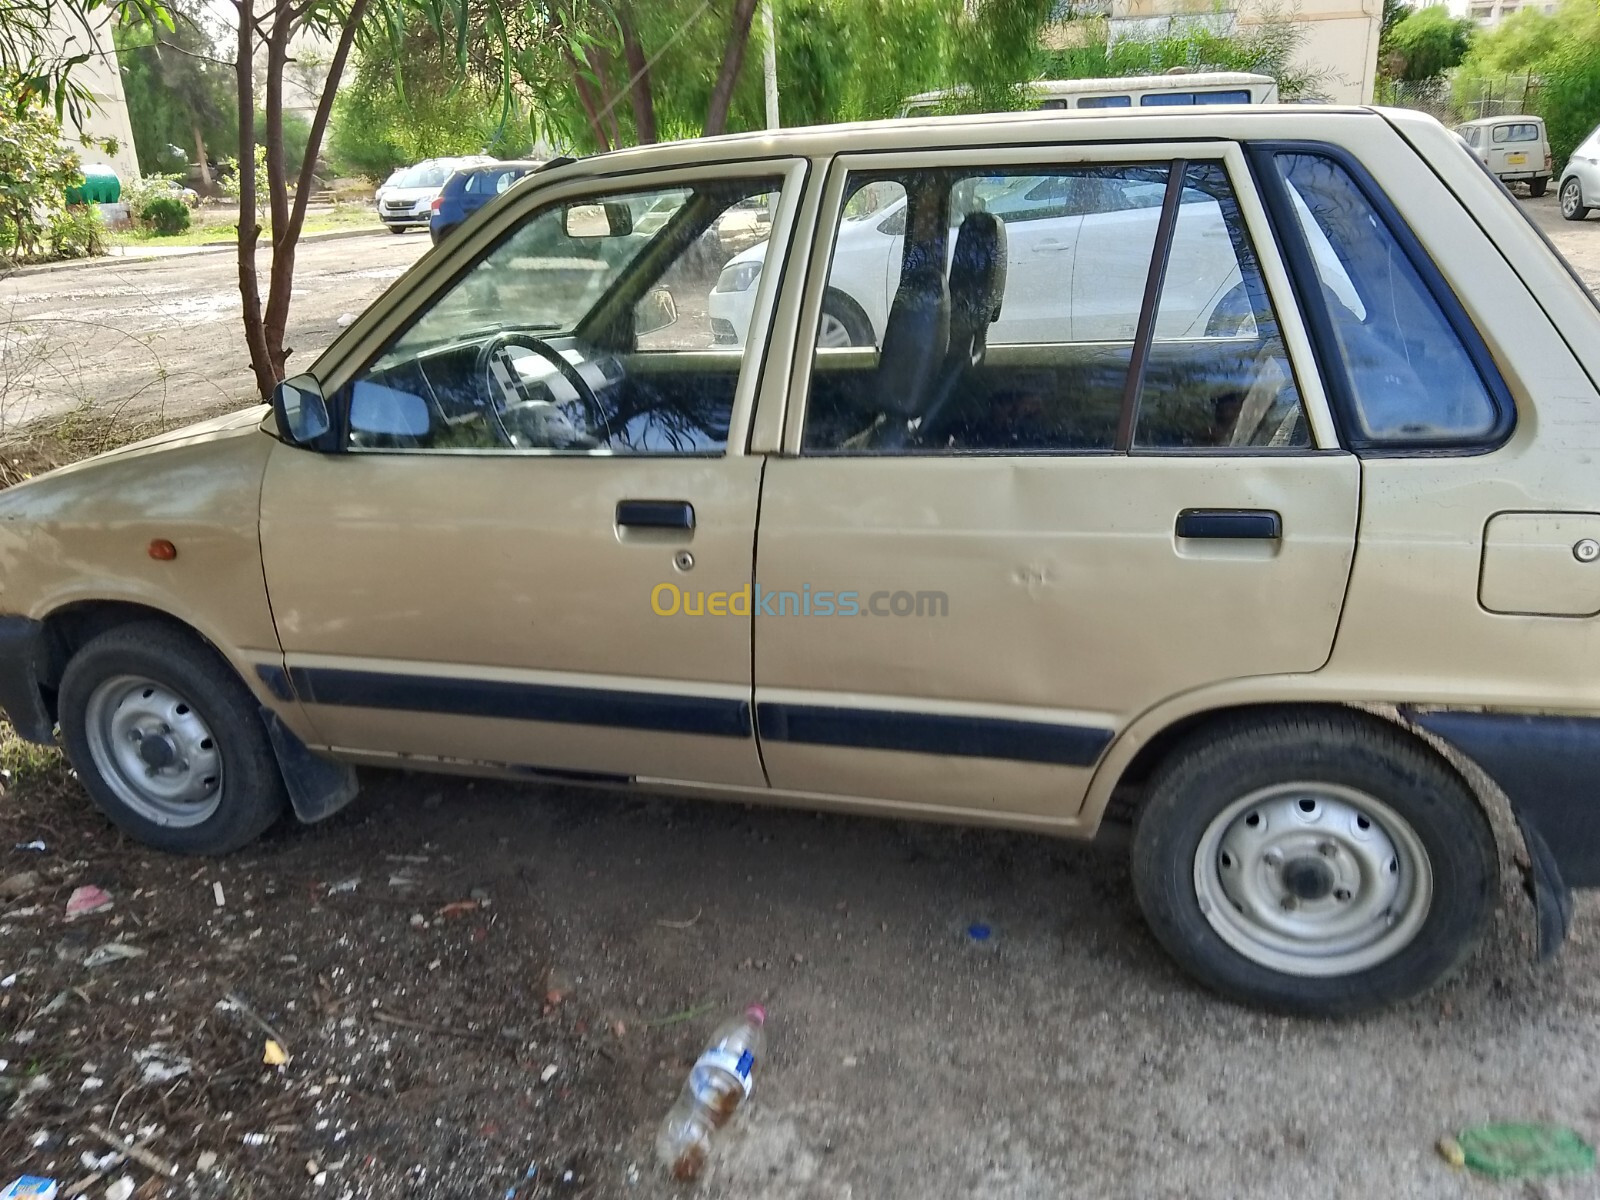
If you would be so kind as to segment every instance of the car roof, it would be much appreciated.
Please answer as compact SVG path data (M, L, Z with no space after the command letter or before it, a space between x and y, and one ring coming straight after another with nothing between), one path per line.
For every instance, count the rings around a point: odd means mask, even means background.
M623 148L563 162L554 160L538 173L551 182L634 171L697 167L708 164L859 153L950 148L982 149L1038 143L1046 145L1076 137L1089 141L1215 138L1225 140L1247 138L1321 138L1330 121L1417 120L1443 128L1435 118L1413 110L1382 109L1371 106L1233 104L1212 106L1077 110L1040 110L948 116L922 116L719 135Z

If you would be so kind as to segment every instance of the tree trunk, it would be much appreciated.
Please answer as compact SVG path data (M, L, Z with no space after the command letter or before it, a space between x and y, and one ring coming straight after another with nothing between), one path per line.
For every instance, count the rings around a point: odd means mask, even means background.
M214 193L215 189L209 166L203 132L198 121L194 121L191 126L198 160L200 189L203 195L210 196Z
M630 14L625 10L620 13L620 20L626 68L629 74L628 84L634 117L637 140L640 145L655 143L658 139L653 106L653 100L648 61L640 44Z
M600 115L601 106L583 68L576 57L566 36L565 19L559 7L553 5L547 10L554 35L561 45L561 52L572 75L575 91L584 110L587 123L601 151L613 149Z
M748 41L757 0L734 0L732 23L722 62L710 98L703 134L710 137L725 131L733 94Z
M339 83L369 0L353 0L328 70L308 134L304 157L299 171L293 204L282 224L280 238L276 225L265 322L265 338L279 378L284 377L289 350L283 345L292 290L297 248L313 186L316 165Z
M266 160L273 248L275 256L285 234L288 218L287 174L283 136L283 79L288 59L288 44L294 30L295 22L291 0L274 0L273 21L268 35L264 103Z
M249 0L235 0L238 17L238 42L235 66L239 109L239 202L238 249L239 281L246 341L259 393L264 400L269 396L277 381L267 348L255 256L260 231L256 215L255 135L253 61L254 42L253 19Z
M599 99L603 101L601 112L612 148L621 147L623 140L616 116L616 101L620 99L620 93L613 93L611 86L611 71L612 59L610 53L598 46L585 49L585 58L595 79L599 81Z

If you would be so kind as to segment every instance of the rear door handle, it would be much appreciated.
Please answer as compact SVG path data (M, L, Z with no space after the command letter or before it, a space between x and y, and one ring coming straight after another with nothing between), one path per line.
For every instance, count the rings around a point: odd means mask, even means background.
M618 502L616 510L616 524L620 527L673 530L678 529L692 531L695 526L695 516L693 507L689 502L677 500L623 500Z
M1270 510L1242 509L1185 509L1178 514L1175 527L1176 536L1189 539L1268 540L1280 540L1282 536L1282 519L1278 512Z

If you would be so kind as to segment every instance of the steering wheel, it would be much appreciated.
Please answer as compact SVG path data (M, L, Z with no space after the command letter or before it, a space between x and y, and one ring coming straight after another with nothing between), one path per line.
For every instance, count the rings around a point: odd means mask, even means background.
M590 416L590 428L607 443L610 437L609 421L596 391L576 368L551 343L530 334L516 331L506 331L489 338L479 348L476 359L476 372L483 384L489 418L498 436L507 446L516 447L517 441L505 421L504 412L529 401L509 349L518 347L537 355L553 365L571 388ZM503 402L498 405L493 401L499 395Z

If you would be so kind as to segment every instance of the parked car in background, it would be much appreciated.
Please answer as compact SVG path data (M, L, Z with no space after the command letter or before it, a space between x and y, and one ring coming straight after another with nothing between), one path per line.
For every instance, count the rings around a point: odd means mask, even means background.
M1571 887L1600 887L1600 818L1592 788L1600 746L1600 472L1600 308L1516 204L1448 130L1420 112L1328 107L1183 108L893 121L644 146L542 169L424 258L263 407L174 432L0 490L0 704L20 738L63 745L91 797L129 835L172 852L221 853L246 845L289 812L318 821L355 797L358 764L590 784L1003 827L1128 847L1132 889L1156 938L1199 980L1229 997L1301 1015L1343 1015L1416 995L1472 959L1502 896L1500 827L1533 896L1541 951L1558 948L1573 916ZM719 344L706 304L719 278L691 261L711 230L767 238L765 255L739 263L751 296L738 345ZM860 345L818 345L833 279L856 256L888 306Z
M1536 198L1545 194L1552 171L1552 157L1543 119L1536 116L1520 115L1486 118L1470 121L1456 127L1455 131L1493 174L1507 184L1518 182L1526 183L1530 196Z
M514 183L542 165L543 160L521 160L517 161L493 161L489 163L460 169L451 174L432 203L429 225L431 239L435 245L473 213L501 194Z
M1037 110L1051 110L1278 103L1278 82L1270 76L1246 72L1190 72L1180 67L1159 75L1066 80L1040 80L1025 85ZM963 89L955 88L922 93L905 100L900 116L935 116L953 100L959 108Z
M1558 191L1558 196L1561 213L1568 220L1577 221L1585 219L1593 209L1600 208L1600 127L1597 127L1573 152L1564 166Z
M433 213L433 202L452 173L463 168L496 162L487 155L424 160L391 176L374 196L380 220L394 233L403 233L406 229L428 227Z

